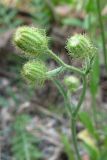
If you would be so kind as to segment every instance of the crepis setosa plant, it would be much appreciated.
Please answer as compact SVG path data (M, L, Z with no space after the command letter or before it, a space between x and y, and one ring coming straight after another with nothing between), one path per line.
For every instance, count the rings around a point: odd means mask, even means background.
M27 63L25 63L23 67L21 72L24 78L31 84L40 84L44 82L47 79L53 80L55 77L57 80L57 76L64 71L66 71L73 72L77 74L82 78L83 82L82 92L79 100L77 104L73 110L72 106L69 101L68 98L67 92L64 92L63 96L66 103L66 108L68 108L69 116L70 114L71 125L72 139L74 146L75 151L77 160L80 160L81 158L77 145L76 130L76 122L79 110L84 100L86 89L86 80L87 76L91 69L94 58L97 52L96 48L90 40L86 35L78 34L75 35L69 38L66 43L66 47L69 56L76 59L80 59L82 60L84 65L83 68L78 68L65 63L62 59L55 54L48 46L48 39L49 39L46 34L45 30L32 27L25 26L17 29L14 35L13 41L16 47L18 47L29 60ZM71 91L72 92L76 91L81 81L77 78L71 75L70 77L65 77L64 80L67 90ZM59 67L54 69L50 71L46 65L44 61L39 58L39 55L46 55L50 56L50 58L54 59L59 65ZM60 87L61 83L57 83L58 89L64 86L63 85Z

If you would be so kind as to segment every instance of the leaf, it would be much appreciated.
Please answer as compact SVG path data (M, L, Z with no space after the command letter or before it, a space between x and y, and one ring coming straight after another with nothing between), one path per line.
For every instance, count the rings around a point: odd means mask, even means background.
M91 160L98 160L99 158L99 151L95 143L95 141L91 135L88 131L87 129L83 130L80 132L79 131L78 138L84 142L83 144L89 155Z
M84 112L80 112L82 113L79 113L79 116L80 120L87 129L88 129L89 133L91 133L91 135L95 136L95 131L93 123L90 116L89 117L88 113Z
M89 155L90 156L90 160L99 160L100 157L99 152L99 151L89 145L85 143L83 144Z
M85 129L81 131L78 133L78 138L87 144L94 148L96 148L95 141L91 135L88 131L89 130Z

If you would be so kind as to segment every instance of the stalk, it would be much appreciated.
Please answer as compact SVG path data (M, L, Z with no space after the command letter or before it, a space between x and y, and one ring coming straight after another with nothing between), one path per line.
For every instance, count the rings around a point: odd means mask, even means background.
M84 74L84 72L75 67L69 65L65 63L54 53L50 50L47 51L49 55L51 55L52 58L61 65L67 69L71 70L71 71L79 74L83 76Z
M78 148L77 143L76 130L76 119L71 118L71 127L72 135L72 139L75 151L77 158L77 160L81 160L81 159Z
M77 160L81 160L81 159L78 148L77 143L76 130L76 126L77 116L81 106L84 100L85 95L86 91L86 79L84 75L83 80L83 88L81 96L76 108L74 111L73 113L72 111L71 117L72 115L71 121L71 125L72 139L73 143L77 158Z
M81 96L76 108L72 114L75 119L77 115L83 102L85 96L86 90L86 77L84 75L83 80L83 88Z
M106 68L107 70L107 58L106 45L106 40L105 36L104 27L102 19L101 10L100 0L96 0L97 10L99 21L100 29L101 31L102 43L103 48L104 60Z
M66 64L67 63L65 63L56 55L50 50L48 50L48 52L54 60L58 62L58 63L64 67L69 70L77 73L82 76L83 82L83 88L81 96L79 101L75 110L73 112L72 109L71 104L70 104L67 96L64 96L64 94L61 95L63 95L66 106L67 109L71 119L71 125L72 139L75 151L77 158L77 160L81 160L81 159L78 148L77 143L76 130L76 126L77 116L80 108L83 102L85 96L86 88L86 77L87 73L85 73L80 70L79 69ZM55 85L59 88L57 89L61 89L63 87L59 87L60 84ZM62 93L61 91L60 93Z
M69 117L70 115L71 121L71 126L72 140L74 148L76 155L77 160L81 160L81 157L79 153L77 142L76 128L77 116L80 108L83 102L85 96L86 90L86 78L85 76L81 77L83 78L83 88L81 96L76 108L72 113L72 105L71 105L68 97L66 92L65 91L62 85L58 81L54 81L54 82L61 94L64 98L65 104L65 106L68 112Z

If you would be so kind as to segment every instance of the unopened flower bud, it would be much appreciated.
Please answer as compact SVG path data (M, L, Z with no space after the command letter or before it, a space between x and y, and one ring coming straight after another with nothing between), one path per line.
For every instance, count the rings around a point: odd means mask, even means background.
M46 80L47 76L46 75L47 69L44 63L40 61L30 61L25 64L24 65L22 71L22 76L31 84L41 84Z
M35 55L35 57L46 52L48 48L48 39L46 35L45 30L39 29L38 28L23 26L25 27L21 27L16 30L13 41L14 41L15 45L22 51L26 54L26 56L34 57Z
M74 35L73 37L69 38L67 42L67 46L66 47L71 57L76 58L80 58L85 59L89 58L90 59L95 55L96 51L96 49L93 45L89 39L89 38L84 35L78 34Z
M75 92L78 88L80 84L80 82L78 78L74 76L67 76L66 78L65 76L64 82L67 87L70 91Z

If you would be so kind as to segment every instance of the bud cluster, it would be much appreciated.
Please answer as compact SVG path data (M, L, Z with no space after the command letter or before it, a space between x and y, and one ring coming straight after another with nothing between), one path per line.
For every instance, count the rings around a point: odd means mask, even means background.
M67 65L56 55L48 48L48 38L46 35L45 30L39 29L38 28L23 26L25 27L19 27L16 31L15 35L14 36L14 43L20 50L24 52L27 57L31 59L31 58L35 59L36 58L40 59L40 58L48 53L53 58L62 66L57 69L53 70L52 72L48 72L48 71L45 65L41 60L37 61L29 61L23 66L22 73L23 77L27 79L27 81L31 84L37 83L41 84L43 82L48 78L52 77L53 75L55 76L59 73L63 71L67 67L72 70L72 68L71 66ZM92 44L88 38L84 35L78 34L79 35L75 35L68 39L66 47L68 51L70 56L76 58L88 59L89 60L85 62L90 64L91 60L95 54L96 53L96 49ZM73 77L69 77L65 79L65 84L70 88L73 90L77 87L79 83L78 79L77 79ZM79 69L73 69L76 71ZM80 73L80 71L77 72Z

